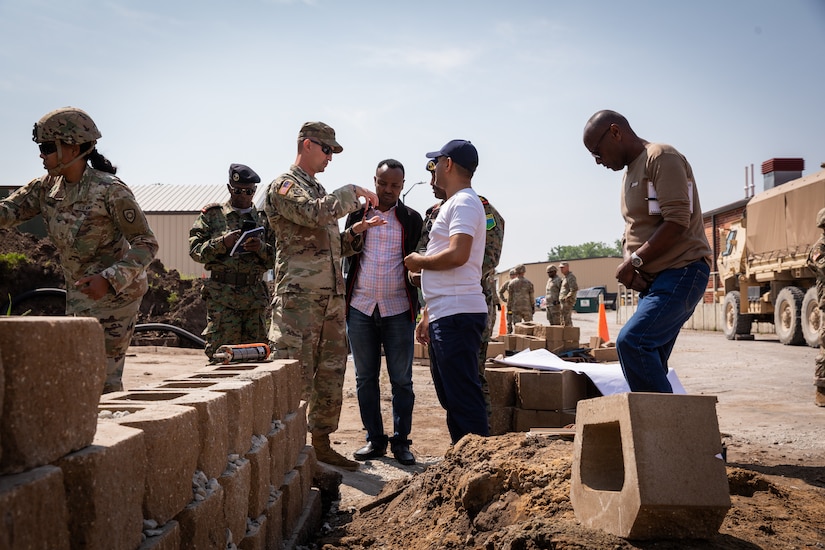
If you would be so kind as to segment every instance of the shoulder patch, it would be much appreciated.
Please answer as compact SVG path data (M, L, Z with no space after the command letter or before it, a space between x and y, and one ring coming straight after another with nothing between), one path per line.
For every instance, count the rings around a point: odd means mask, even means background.
M279 187L277 192L281 195L286 195L295 183L291 180L286 179L282 182Z
M487 214L486 217L486 230L489 231L495 228L496 226L496 222L495 217L491 214Z
M489 201L484 197L480 195L478 195L479 198L482 204L482 205L486 206L489 205Z
M209 210L214 208L218 208L222 207L222 203L210 203L203 207L201 213L205 213Z

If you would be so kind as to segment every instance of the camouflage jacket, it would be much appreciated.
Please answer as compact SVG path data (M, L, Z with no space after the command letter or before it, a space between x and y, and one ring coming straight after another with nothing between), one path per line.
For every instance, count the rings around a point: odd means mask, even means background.
M562 280L557 274L553 277L548 279L546 286L546 304L548 307L553 306L557 306L559 305Z
M579 289L575 275L571 272L568 272L566 276L562 278L562 280L559 298L562 303L567 304L568 307L573 307L575 304L577 293Z
M62 176L45 175L31 182L0 202L0 228L15 226L40 214L44 220L49 238L59 251L67 288L67 312L74 313L86 311L117 308L141 299L148 287L146 269L158 250L158 243L130 189L114 175L87 167L78 183L67 183ZM107 279L113 290L96 302L74 287L74 283L82 277L99 274Z
M229 271L239 273L251 273L259 275L271 267L274 257L274 249L269 232L268 222L263 212L256 209L253 204L251 211L242 215L233 208L228 200L225 204L210 204L203 208L190 231L189 241L190 255L195 262L204 263L207 270ZM223 238L226 233L240 229L244 220L254 221L257 226L265 228L262 248L257 252L243 252L230 256L231 249L224 245Z
M515 312L524 312L528 311L533 312L535 309L535 302L534 287L531 281L521 276L509 281L508 290L508 301L509 309Z
M819 302L820 308L825 308L825 236L822 236L813 246L809 252L807 260L807 265L816 276L817 297Z
M347 185L328 194L320 183L296 165L292 165L287 173L281 175L272 182L267 195L265 209L275 241L276 256L274 277L276 294L292 293L345 294L340 258L353 254L353 237L347 232L339 232L338 219L362 207L353 185Z

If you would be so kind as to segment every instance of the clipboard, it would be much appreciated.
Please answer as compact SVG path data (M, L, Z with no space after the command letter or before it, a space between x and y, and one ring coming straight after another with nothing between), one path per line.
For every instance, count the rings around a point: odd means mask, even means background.
M231 251L229 256L234 256L239 250L242 251L243 244L247 241L252 238L257 238L261 236L264 231L264 227L256 227L253 229L251 229L244 232L242 234L236 242Z

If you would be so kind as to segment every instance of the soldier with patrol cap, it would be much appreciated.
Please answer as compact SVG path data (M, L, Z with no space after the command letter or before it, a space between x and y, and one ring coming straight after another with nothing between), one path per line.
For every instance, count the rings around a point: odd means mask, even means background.
M203 333L206 341L205 352L211 363L216 361L212 355L221 345L267 342L267 326L266 311L269 301L269 292L261 275L273 265L275 249L266 234L268 224L264 213L255 207L252 199L261 179L248 165L232 164L229 168L228 192L229 200L224 203L211 203L204 207L190 230L189 245L191 259L204 264L211 276L204 281L201 293L207 308L207 325ZM252 233L233 251L238 240L245 232L259 227L264 230L258 235Z
M102 135L89 115L79 108L66 107L47 113L34 126L33 139L38 145L46 174L35 179L0 202L0 228L15 226L40 214L45 222L48 236L59 252L67 288L66 311L68 315L97 318L103 327L107 360L103 393L123 390L122 377L125 355L133 334L142 298L148 288L146 268L152 261L158 249L158 243L131 191L115 174L117 169L95 147Z
M303 377L302 398L308 402L308 426L318 460L328 464L354 470L359 466L331 448L329 435L337 430L343 399L343 384L347 358L345 286L341 266L341 257L355 253L354 244L361 247L362 233L383 220L376 215L343 232L339 231L338 219L359 209L379 205L378 196L372 191L350 183L328 194L315 176L325 170L333 154L343 152L333 128L321 122L306 122L299 131L297 156L293 165L271 183L266 200L265 210L275 238L276 258L274 281L275 285L269 338L275 358L300 358ZM367 203L362 205L359 198L364 198Z
M516 277L516 273L515 269L509 269L509 280L505 281L501 286L498 293L501 302L507 304L506 309L506 315L507 329L508 333L513 333L513 314L511 306L508 302L509 296L510 298L509 286Z
M821 317L825 320L825 207L818 212L816 219L817 226L824 232L808 253L807 265L816 275L816 286L817 296ZM820 349L815 361L815 373L814 384L816 388L815 395L815 405L825 408L825 323L820 322Z
M557 267L554 265L549 265L546 270L548 277L545 294L546 312L547 318L550 325L562 325L562 320L560 299L561 283L561 279L557 274Z
M535 308L535 298L534 287L531 281L525 278L526 268L522 263L513 268L516 274L516 278L510 280L507 288L508 298L508 310L512 312L512 319L513 323L527 322L532 321Z

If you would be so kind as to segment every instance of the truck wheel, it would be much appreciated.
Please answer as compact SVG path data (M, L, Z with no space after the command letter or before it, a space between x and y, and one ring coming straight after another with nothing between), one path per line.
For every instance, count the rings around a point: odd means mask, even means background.
M802 331L802 323L801 316L803 299L804 295L801 289L793 286L789 286L782 289L778 295L775 306L774 319L775 331L781 343L788 345L801 345L805 342Z
M823 321L821 312L815 287L811 287L805 294L802 304L802 311L801 315L803 336L808 346L816 348L820 346L820 328Z
M736 335L751 334L752 319L751 315L740 313L740 291L731 291L725 297L723 304L723 332L728 340L734 340Z

